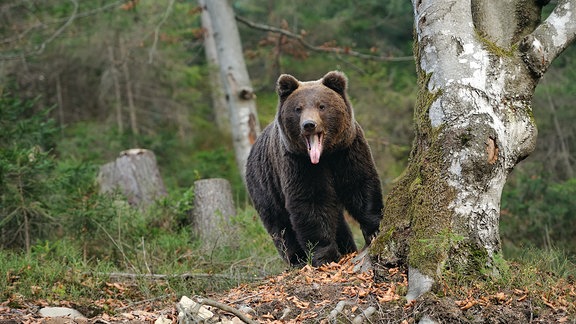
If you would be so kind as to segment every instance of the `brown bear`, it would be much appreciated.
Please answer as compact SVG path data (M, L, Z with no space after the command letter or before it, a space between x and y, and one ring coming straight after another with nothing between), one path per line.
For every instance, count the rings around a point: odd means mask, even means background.
M345 210L359 222L367 246L378 231L383 206L381 186L370 149L360 126L355 120L352 107L347 97L347 78L343 73L333 70L317 81L300 82L291 75L282 74L277 81L277 91L279 98L278 110L274 121L264 129L252 148L247 161L246 178L248 191L266 229L271 236L280 255L292 265L299 266L309 261L315 266L340 260L341 255L357 251L351 231L344 217Z

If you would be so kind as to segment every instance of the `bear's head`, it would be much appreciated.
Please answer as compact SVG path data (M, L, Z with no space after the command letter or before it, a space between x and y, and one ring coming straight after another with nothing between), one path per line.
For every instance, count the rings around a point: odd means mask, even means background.
M350 146L356 134L356 130L353 111L346 94L347 84L347 77L342 73L335 70L326 74L322 79L315 81L300 82L291 75L284 74L280 76L277 82L277 91L279 98L279 104L276 119L279 126L283 142L288 151L292 153L309 155L311 163L315 164L319 163L322 154Z

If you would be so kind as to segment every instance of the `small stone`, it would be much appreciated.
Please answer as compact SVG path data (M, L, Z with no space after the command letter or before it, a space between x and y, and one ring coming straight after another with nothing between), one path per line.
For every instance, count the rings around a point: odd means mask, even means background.
M178 318L178 323L193 323L205 321L213 317L215 315L205 307L197 303L186 296L183 296L177 305L177 310L179 311Z
M233 324L244 324L245 322L239 318L238 317L234 317L234 319L233 317L231 321L232 323Z
M172 320L169 319L163 315L161 315L155 320L154 324L172 324Z
M39 315L43 317L68 317L72 319L83 319L87 318L84 315L77 311L77 310L65 307L45 307L39 310Z

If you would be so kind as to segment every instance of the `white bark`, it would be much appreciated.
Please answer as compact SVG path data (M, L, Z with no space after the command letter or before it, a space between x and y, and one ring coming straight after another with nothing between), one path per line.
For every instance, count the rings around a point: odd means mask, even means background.
M524 52L524 60L533 72L539 77L543 75L555 58L573 42L576 37L576 0L560 0L553 11L547 19L522 41L520 50Z
M209 78L213 111L218 128L223 132L229 134L231 131L227 104L226 101L226 97L222 88L223 84L221 78L219 69L218 56L210 15L206 8L206 0L197 0L202 10L201 17L203 32L204 49L206 58L209 68Z
M256 109L255 96L244 61L240 38L233 11L226 0L211 0L205 2L212 23L220 67L220 73L223 82L229 109L236 159L242 178L245 182L245 166L251 147L260 131Z
M515 108L519 110L531 109L528 100L531 94L525 93L512 94L507 88L514 78L521 78L524 73L521 68L511 64L511 59L500 57L488 51L475 34L470 3L466 1L454 1L450 3L442 3L435 1L424 1L416 8L415 15L421 58L419 64L423 71L432 75L427 87L429 91L442 93L432 104L429 111L430 124L435 128L444 127L445 132L460 132L474 137L485 136L482 140L471 141L472 145L454 147L450 156L445 157L449 166L448 183L456 189L457 195L452 204L455 213L460 220L455 223L465 224L466 237L474 236L490 255L500 250L498 228L501 192L508 173L520 159L529 154L535 146L536 129L528 114L511 119L509 113ZM478 181L476 171L479 167L489 168L492 173L488 181ZM487 147L493 144L499 150L489 159Z
M535 146L537 132L531 109L531 100L537 82L550 63L574 39L576 32L574 12L576 0L561 0L552 15L531 33L538 19L539 7L527 8L529 16L536 12L535 20L520 26L500 24L501 28L511 28L501 32L491 24L490 28L484 28L479 20L497 13L499 17L490 16L491 21L503 21L515 12L499 12L491 7L468 0L437 1L433 0L413 0L417 41L417 62L421 80L427 80L419 102L426 102L426 98L432 98L429 106L417 108L415 159L411 163L426 163L435 156L423 152L440 147L441 159L434 166L440 174L439 178L430 177L430 168L421 165L410 170L419 170L408 190L412 192L445 187L429 184L438 181L445 182L450 189L440 192L429 193L449 202L446 207L432 207L425 216L416 206L417 213L402 224L410 224L414 236L408 243L410 250L422 240L446 240L450 246L436 252L437 262L434 266L426 263L431 259L422 256L424 251L408 252L409 280L409 296L412 300L432 288L433 278L440 274L446 261L466 264L477 251L487 256L483 266L497 271L492 259L500 252L499 222L501 193L509 173L516 164L531 153ZM421 216L447 220L446 231L433 223L421 221ZM518 9L522 2L509 2L509 7ZM464 239L463 243L453 241L450 235L455 235ZM513 40L522 40L523 46L517 47ZM410 193L409 197L421 198L416 194Z

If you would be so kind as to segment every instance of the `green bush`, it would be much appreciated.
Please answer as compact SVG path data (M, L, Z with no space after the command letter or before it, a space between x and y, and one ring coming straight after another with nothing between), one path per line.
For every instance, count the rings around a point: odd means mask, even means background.
M541 176L520 174L508 184L503 192L501 220L501 234L504 244L505 253L518 254L523 248L532 246L551 250L556 249L564 251L572 256L576 256L576 228L573 223L576 216L576 205L573 198L576 194L576 178L554 183Z
M49 196L53 191L56 179L54 173L56 163L51 153L54 136L58 130L54 123L47 117L49 111L45 110L35 115L32 110L34 101L21 101L13 96L8 91L0 95L0 152L0 233L0 247L23 247L29 252L35 240L46 238L52 232L56 223L49 206Z

